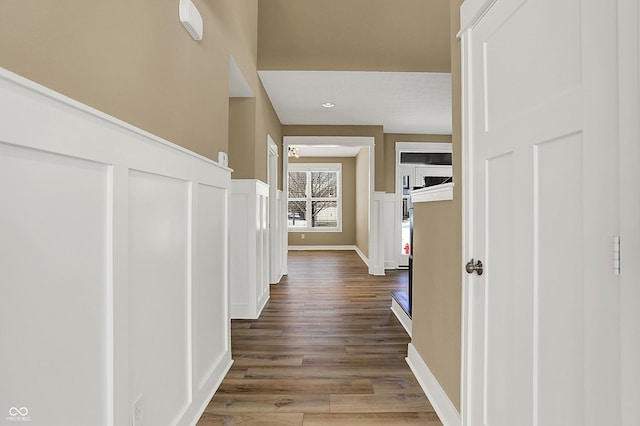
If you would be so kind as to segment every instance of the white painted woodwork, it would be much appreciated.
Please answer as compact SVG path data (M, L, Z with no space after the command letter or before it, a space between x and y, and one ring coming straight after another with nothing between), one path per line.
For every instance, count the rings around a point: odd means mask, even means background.
M640 190L640 143L640 48L640 6L638 0L618 0L618 7L619 77L618 95L619 99L619 157L620 237L620 297L621 309L620 313L621 329L621 391L622 425L640 425L640 347L640 281L636 272L634 259L640 259Z
M384 241L385 233L384 226L386 222L384 214L385 204L385 193L381 192L374 192L371 202L371 210L370 243L370 249L368 258L369 262L369 273L373 275L385 275L384 269L385 263L385 239Z
M280 228L279 236L280 234L280 244L279 248L280 252L280 269L283 275L288 275L288 268L287 264L288 260L288 201L284 192L280 190L277 191Z
M129 387L131 395L143 394L145 403L154 405L154 411L145 410L145 419L152 424L167 422L176 424L188 406L190 397L189 381L188 342L189 336L188 313L189 279L188 274L189 222L188 186L185 181L144 172L131 171L129 178L129 288L129 366L132 372ZM160 352L164 356L156 356Z
M45 419L52 424L107 424L109 416L109 356L105 349L110 347L107 318L110 305L106 296L112 286L108 276L108 259L109 241L108 224L110 167L104 164L5 143L9 138L0 130L0 175L0 198L3 206L0 210L0 297L2 303L0 326L1 345L0 356L2 416L6 416L11 406L28 408L32 422ZM72 406L76 404L81 408L70 413L59 410L59 406ZM72 376L74 385L66 387L67 393L59 392ZM8 86L0 81L0 97L4 96ZM7 107L4 100L0 100L3 115Z
M396 217L396 193L387 193L381 195L382 209L382 216L381 245L383 246L384 254L384 269L396 269L398 265L397 266L396 254L398 245L396 245L395 237L396 231L395 221Z
M446 183L432 186L411 191L411 199L412 203L430 202L437 201L446 201L453 200L453 192L454 182Z
M230 204L229 257L230 282L231 318L238 319L257 319L269 298L269 253L268 226L269 186L260 181L252 179L235 179L231 181Z
M409 337L412 337L412 320L399 303L392 296L392 300L391 310L394 314L397 319L401 324L407 333Z
M279 203L279 199L277 195L278 191L278 148L270 135L267 142L268 148L268 175L267 180L269 187L269 215L268 220L269 256L269 275L270 283L275 284L279 282L283 275L282 264L282 254L281 243L282 245L281 228L282 222L279 215L282 214Z
M194 425L231 364L228 302L227 241L227 194L230 183L230 170L218 164L0 68L0 198L4 204L0 212L0 335L3 343L0 353L0 402L26 408L33 424L96 425L123 425L131 423L133 403L141 394L146 425Z
M448 426L461 426L461 418L459 413L434 375L413 344L409 342L406 361L434 409L443 425Z
M620 281L612 272L611 237L619 233L618 162L618 58L616 2L589 0L521 0L512 2L469 0L462 7L463 84L464 240L465 262L473 258L484 262L483 276L464 274L462 396L462 416L464 425L584 425L621 424L621 350L620 303Z

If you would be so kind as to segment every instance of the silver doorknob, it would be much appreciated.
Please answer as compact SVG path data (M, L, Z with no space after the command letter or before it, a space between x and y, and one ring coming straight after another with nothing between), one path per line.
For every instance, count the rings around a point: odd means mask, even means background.
M479 276L483 274L483 265L481 261L479 259L478 261L474 263L474 259L472 258L466 265L466 272L470 274L472 274L475 270Z

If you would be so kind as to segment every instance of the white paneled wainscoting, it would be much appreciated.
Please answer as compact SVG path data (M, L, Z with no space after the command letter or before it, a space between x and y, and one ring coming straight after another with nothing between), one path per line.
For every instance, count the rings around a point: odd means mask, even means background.
M194 425L231 365L228 278L228 202L231 170L11 73L0 68L0 232L0 410L3 419L13 406L33 424L68 425L132 425L135 412L141 413L145 425Z
M235 319L257 319L269 298L270 292L269 267L269 224L268 220L269 198L269 186L261 181L252 179L234 179L231 184L230 203L230 257L229 261L230 275L230 283L231 317Z

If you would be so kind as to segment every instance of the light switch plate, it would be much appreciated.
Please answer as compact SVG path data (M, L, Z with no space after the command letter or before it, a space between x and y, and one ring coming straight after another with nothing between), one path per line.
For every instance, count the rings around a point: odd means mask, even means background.
M219 152L218 155L218 163L223 166L227 167L228 165L228 154L224 152Z

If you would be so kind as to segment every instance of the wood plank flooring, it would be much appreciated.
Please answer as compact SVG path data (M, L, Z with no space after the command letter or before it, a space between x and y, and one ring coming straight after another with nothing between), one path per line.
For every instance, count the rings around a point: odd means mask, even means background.
M405 361L409 338L391 311L391 291L406 288L406 272L392 271L382 278L368 275L366 266L355 252L291 251L289 255L289 275L276 285L272 285L270 300L258 320L232 320L232 355L235 362L199 421L200 426L225 425L306 425L442 425Z

